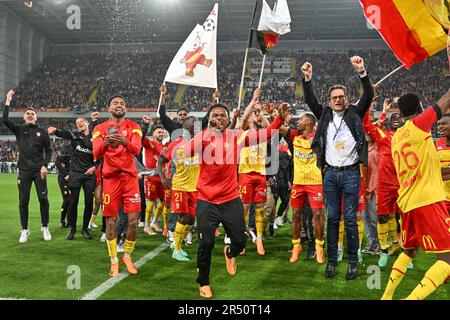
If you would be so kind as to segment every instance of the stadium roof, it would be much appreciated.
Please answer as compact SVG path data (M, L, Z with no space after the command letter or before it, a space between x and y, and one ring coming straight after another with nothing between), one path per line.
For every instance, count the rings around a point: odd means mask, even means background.
M255 0L69 0L33 0L33 8L26 7L23 0L15 1L1 1L13 12L42 33L55 44L100 43L122 42L131 43L168 42L183 42L197 23L202 23L208 15L215 2L219 3L218 41L246 41ZM291 26L292 32L282 37L285 40L380 39L378 33L367 28L360 4L357 0L288 0L292 21ZM66 13L68 5L78 5L81 11L81 30L69 30L66 26L66 21L70 14ZM275 0L266 0L271 6Z

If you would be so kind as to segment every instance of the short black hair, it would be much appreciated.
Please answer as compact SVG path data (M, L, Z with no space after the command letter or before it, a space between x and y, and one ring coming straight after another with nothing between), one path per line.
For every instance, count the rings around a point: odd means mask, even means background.
M28 107L24 110L24 114L29 110L33 111L33 112L37 113L35 108L33 107Z
M415 94L411 93L406 93L401 96L398 100L398 105L400 112L403 117L408 117L413 115L418 114L422 111L422 109L419 97Z
M316 122L316 119L314 115L310 113L306 113L304 114L303 114L301 118L305 117L309 119L313 124L314 126Z
M228 117L230 117L230 112L227 106L223 104L219 103L215 103L217 104L212 105L209 109L206 116L207 116L208 119L210 114L210 113L212 109L217 108L222 108L226 110Z
M188 113L186 114L189 114L189 110L185 107L182 107L177 110L177 115L180 111L184 110Z
M333 86L329 88L328 93L328 97L330 98L332 91L339 89L342 89L343 90L345 95L347 96L348 95L348 91L346 87L343 85L333 85Z
M124 100L125 102L125 99L122 95L118 94L117 94L113 95L113 96L109 98L107 106L110 106L111 103L114 98L120 98Z
M153 134L156 129L163 129L164 131L164 127L162 125L158 124L154 124L151 128L150 133Z

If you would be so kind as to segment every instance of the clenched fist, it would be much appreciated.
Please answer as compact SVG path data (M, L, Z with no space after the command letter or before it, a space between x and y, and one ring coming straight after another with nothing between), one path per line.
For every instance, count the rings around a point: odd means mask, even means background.
M312 71L313 73L312 64L308 62L307 62L302 65L301 70L304 76L306 82L311 81L312 77Z

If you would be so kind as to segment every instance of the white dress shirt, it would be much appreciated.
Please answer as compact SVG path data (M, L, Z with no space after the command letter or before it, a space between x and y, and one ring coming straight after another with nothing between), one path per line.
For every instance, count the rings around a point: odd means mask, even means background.
M327 131L325 156L326 162L330 165L339 167L352 165L358 162L359 157L356 148L356 142L352 135L350 130L344 120L344 112L338 112L333 111L333 119L329 123Z

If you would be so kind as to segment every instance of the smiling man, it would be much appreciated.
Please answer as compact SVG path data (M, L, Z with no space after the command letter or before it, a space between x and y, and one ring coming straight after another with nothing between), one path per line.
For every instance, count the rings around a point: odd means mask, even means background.
M95 127L93 135L93 148L95 160L103 159L102 173L103 177L103 214L106 218L106 235L109 255L111 259L110 277L116 277L119 273L119 268L117 254L117 236L116 227L119 210L123 205L123 212L128 216L128 226L123 257L122 261L130 274L136 275L138 272L131 259L131 254L134 249L136 241L137 226L140 213L141 201L136 167L134 159L140 153L142 133L140 126L136 123L124 118L127 111L124 98L118 94L109 99L108 110L112 116L109 120Z
M19 192L19 207L22 229L19 241L21 243L27 242L30 232L28 229L28 221L29 213L28 208L32 183L34 182L40 204L41 222L42 225L41 230L45 241L50 241L52 237L48 228L49 218L49 206L46 176L47 176L47 166L51 159L51 153L50 140L47 132L36 124L37 118L36 111L30 107L26 109L23 116L24 124L19 125L9 120L9 107L15 92L10 90L7 94L3 115L3 124L13 132L16 137L19 153L19 159L17 165L19 169L19 175L17 180Z
M58 137L65 139L70 140L72 149L71 155L69 176L70 202L68 213L68 222L70 229L67 239L73 241L76 231L77 220L78 212L78 205L81 189L83 187L85 204L84 211L82 228L81 232L85 239L92 239L92 236L88 229L89 224L92 214L94 198L94 193L96 185L96 176L95 174L96 168L93 156L92 135L89 129L89 124L86 118L76 118L77 132L65 131L61 131L54 127L47 128L49 134L54 134Z
M207 113L208 121L208 128L196 135L184 148L184 153L187 158L195 154L200 155L200 173L197 185L198 197L196 213L199 244L197 259L199 292L201 297L211 298L212 294L209 281L211 262L211 254L215 244L215 230L221 222L227 234L231 240L231 244L224 247L224 252L227 270L230 275L235 275L237 270L236 257L246 246L244 210L238 189L238 156L241 148L259 144L270 139L274 129L278 129L284 121L290 111L289 105L285 104L279 111L279 115L268 128L244 134L244 132L227 129L230 122L229 108L222 104L214 104ZM255 104L251 104L246 108L253 108Z

